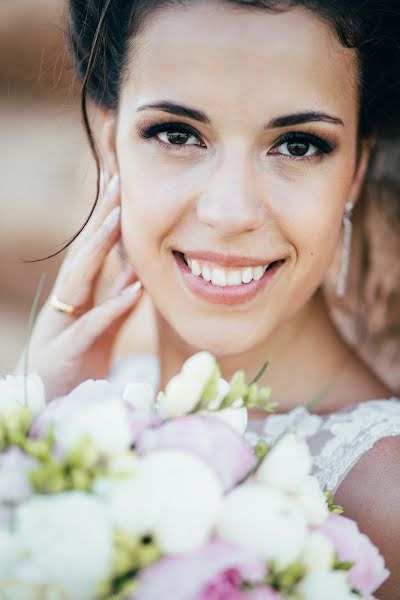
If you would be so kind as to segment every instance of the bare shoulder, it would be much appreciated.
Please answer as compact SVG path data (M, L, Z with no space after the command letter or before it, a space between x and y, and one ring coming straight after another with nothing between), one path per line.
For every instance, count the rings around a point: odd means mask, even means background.
M400 596L400 450L400 436L382 437L358 462L352 469L339 488L335 496L336 501L343 506L346 516L356 520L361 530L368 535L380 550L392 575L377 593L380 600L398 600Z

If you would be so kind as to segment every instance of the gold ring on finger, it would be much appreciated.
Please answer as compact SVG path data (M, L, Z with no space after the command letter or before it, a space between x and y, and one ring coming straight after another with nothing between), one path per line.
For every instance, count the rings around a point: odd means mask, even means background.
M58 297L54 294L51 295L50 302L51 306L57 311L70 316L78 316L82 315L85 311L82 307L76 307L76 306L64 303L58 299Z

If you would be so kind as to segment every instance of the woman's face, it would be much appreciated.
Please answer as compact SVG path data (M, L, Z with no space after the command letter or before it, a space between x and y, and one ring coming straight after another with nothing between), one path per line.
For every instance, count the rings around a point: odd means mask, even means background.
M162 318L189 346L210 350L219 356L246 351L260 344L279 327L300 315L323 279L338 245L345 203L356 198L359 184L355 178L358 109L356 60L353 51L341 46L330 26L309 11L297 8L278 15L219 2L205 1L152 14L130 63L122 90L116 129L115 147L121 178L122 200L122 233L127 254Z

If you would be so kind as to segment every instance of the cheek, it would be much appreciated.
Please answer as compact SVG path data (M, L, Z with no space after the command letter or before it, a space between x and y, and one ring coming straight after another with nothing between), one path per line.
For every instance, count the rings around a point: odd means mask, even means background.
M347 200L351 181L350 177L344 177L342 171L342 176L327 176L323 173L317 176L297 177L295 186L292 181L282 181L278 197L285 200L279 202L279 214L276 206L280 230L289 243L295 256L296 278L302 276L306 273L314 280L321 279L332 261L340 235L344 206Z
M173 233L184 220L192 205L193 191L194 187L192 178L179 176L170 168L166 169L159 165L155 164L154 157L147 157L145 152L131 152L120 152L122 159L119 164L121 181L122 225L122 236L127 254L129 258L139 275L145 272L149 274L158 272L163 257L170 252L169 241Z

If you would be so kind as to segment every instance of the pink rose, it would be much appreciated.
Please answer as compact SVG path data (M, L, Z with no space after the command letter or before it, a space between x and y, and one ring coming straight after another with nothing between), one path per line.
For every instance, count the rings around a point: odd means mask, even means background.
M342 562L356 562L348 574L349 579L356 589L366 595L367 597L379 588L389 575L389 571L385 568L384 559L379 553L378 549L372 543L368 537L360 532L356 523L348 518L334 514L331 514L318 530L323 533L331 540Z
M236 484L254 467L256 460L253 452L244 439L225 423L211 416L199 415L188 415L168 421L158 427L146 430L136 443L136 449L141 454L145 454L155 449L166 448L183 449L191 451L201 458L214 470L221 482L225 491L229 490Z
M279 600L277 596L265 595L251 596L250 592L244 595L233 587L245 580L251 583L261 582L266 574L266 567L264 561L253 557L242 550L232 545L215 539L200 549L183 555L169 556L142 571L139 577L139 589L129 600L157 600L164 598L179 600L221 600L225 599L234 600ZM226 596L221 595L224 589L229 591L230 595ZM214 593L219 585L221 593L219 596Z
M244 580L238 568L230 568L218 574L216 578L211 582L207 584L200 594L194 600L280 600L278 595L271 587L262 586L249 591L240 589Z

